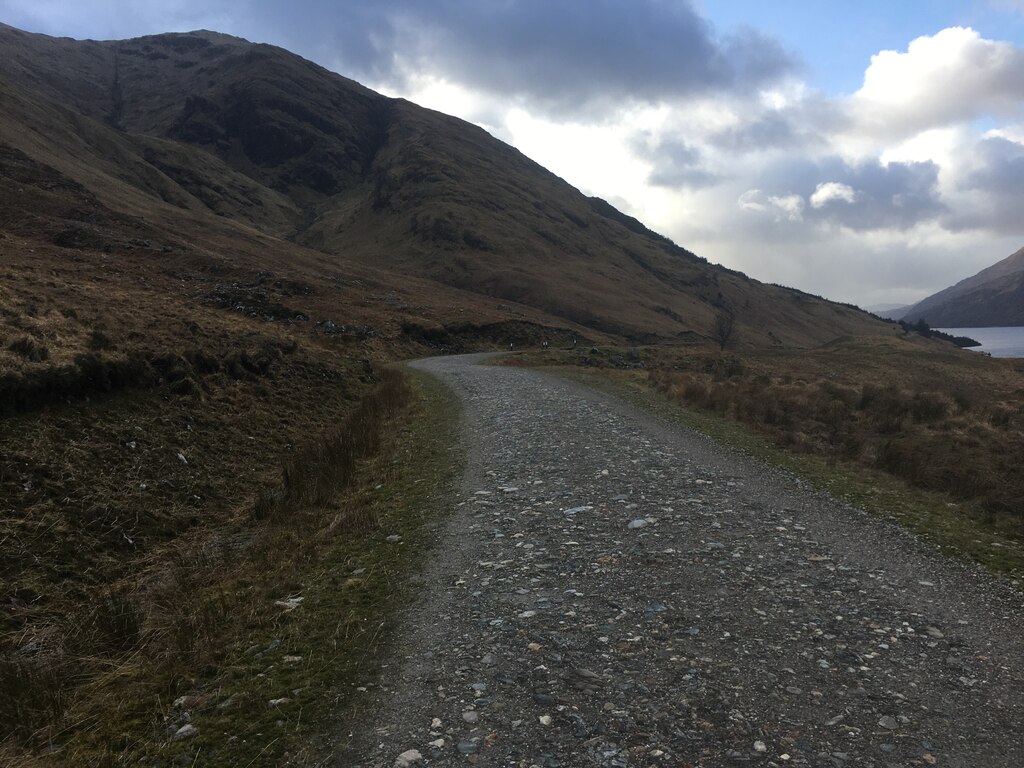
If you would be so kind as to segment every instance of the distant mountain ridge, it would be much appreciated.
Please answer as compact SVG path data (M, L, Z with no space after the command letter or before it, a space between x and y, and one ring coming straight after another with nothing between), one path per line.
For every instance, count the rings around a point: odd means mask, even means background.
M868 311L880 317L893 320L899 320L911 307L911 305L901 304L882 304L863 307Z
M891 329L865 313L790 289L759 283L739 273L710 264L599 199L589 197L475 125L374 92L282 49L205 31L102 42L51 38L0 25L0 94L6 107L0 118L0 142L58 171L112 210L194 233L234 226L322 253L338 264L360 264L394 274L424 279L497 301L515 303L596 331L637 339L711 339L720 313L734 314L743 344L805 346L847 335L891 333ZM174 219L187 212L188 226L175 227Z
M969 328L974 327L1024 326L1024 247L1003 260L919 302L906 311L902 319L911 322L923 320L933 327Z

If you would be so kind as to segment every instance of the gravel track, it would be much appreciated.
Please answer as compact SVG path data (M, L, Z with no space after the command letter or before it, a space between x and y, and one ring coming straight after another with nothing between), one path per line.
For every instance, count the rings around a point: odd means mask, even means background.
M374 710L340 764L361 766L427 765L560 766L725 766L738 764L808 766L1024 766L1024 598L976 569L939 556L901 529L804 487L797 479L581 385L529 370L474 365L482 355L430 359L413 364L448 383L462 401L468 466L455 511L437 531L438 545L427 569L415 580L421 596L399 619L399 643L374 692Z

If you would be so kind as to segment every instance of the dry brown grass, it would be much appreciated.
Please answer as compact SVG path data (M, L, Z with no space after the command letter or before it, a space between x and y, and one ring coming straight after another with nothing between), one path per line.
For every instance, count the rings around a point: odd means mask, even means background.
M509 320L548 323L542 314L402 276L354 266L218 219L175 210L139 197L109 177L91 176L107 200L121 200L133 215L115 213L67 177L7 148L0 148L0 497L0 730L23 745L43 745L66 725L88 734L99 700L119 719L179 688L173 676L222 662L225 615L231 606L271 604L295 588L279 566L304 561L319 538L340 538L370 523L357 508L319 508L335 488L347 493L351 469L374 451L373 429L399 392L363 402L387 361L429 351L406 327L481 326L462 340L468 346L491 344L486 325ZM258 627L279 617L265 607L240 610L239 621ZM265 519L254 513L254 504L274 491L286 498ZM268 578L245 584L246 563ZM89 231L86 240L65 237L69 226Z
M14 740L5 746L11 755L68 739L84 729L88 732L97 707L114 709L104 717L128 717L152 709L152 702L171 697L196 671L217 669L224 659L226 641L236 638L239 626L250 633L279 620L281 612L274 601L294 592L296 575L325 539L362 533L374 524L362 509L338 507L339 495L354 484L360 465L381 450L385 430L411 398L404 373L382 370L378 381L338 425L307 441L284 460L279 487L258 492L248 512L194 526L192 530L131 559L131 567L117 577L108 573L76 606L48 593L46 615L32 614L28 605L29 587L17 588L9 600L25 606L18 628L4 635L0 649L0 728ZM36 573L36 584L51 574L45 567Z
M280 488L261 493L253 508L253 517L258 520L283 520L295 514L298 509L310 505L322 507L328 504L352 483L358 462L374 454L381 448L383 424L409 401L408 385L399 371L388 369L381 373L381 379L369 395L363 399L340 427L303 446L288 460L283 469Z
M254 520L251 511L256 497L279 484L283 468L320 439L334 442L312 474L322 477L320 498L349 482L341 472L324 473L326 463L351 451L356 463L376 450L372 437L398 393L389 373L382 401L361 399L379 382L382 361L416 347L383 335L387 328L398 334L402 317L442 319L430 308L400 313L366 297L391 288L372 281L344 280L337 271L317 278L311 295L298 295L294 285L251 270L252 242L222 242L237 259L214 257L207 242L163 253L157 247L128 249L121 230L111 230L111 253L57 248L48 240L58 222L44 214L81 201L62 198L61 186L50 187L33 211L22 209L8 179L0 182L7 217L23 215L18 234L0 233L0 624L0 732L21 744L39 746L71 724L85 729L100 698L117 712L157 695L143 683L146 670L168 672L159 684L173 688L174 660L201 668L204 654L214 663L226 610L253 598L226 576L257 562L261 573L280 574L275 563L301 558L308 548L296 527L316 504L306 504L280 522ZM275 321L210 299L217 285L259 285L271 302L301 301L306 322ZM374 327L379 334L325 333L315 325L326 316L349 328ZM263 586L278 597L289 593L276 575ZM318 265L300 257L293 274L309 275ZM131 681L124 703L110 696ZM331 523L342 510L321 511ZM337 435L345 425L344 448Z
M700 353L676 361L674 370L664 368L649 371L650 385L671 398L752 425L782 447L798 452L825 456L886 471L915 487L946 493L956 500L975 503L993 520L1011 521L1024 534L1024 477L1019 473L1018 458L1024 455L1024 375L1019 361L1000 361L931 344L884 344L848 341L800 355L772 353L739 357Z

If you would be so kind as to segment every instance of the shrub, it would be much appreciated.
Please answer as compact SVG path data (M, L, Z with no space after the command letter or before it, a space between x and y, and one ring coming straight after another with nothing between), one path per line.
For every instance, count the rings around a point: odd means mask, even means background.
M255 519L283 518L295 513L303 505L322 507L330 503L339 493L353 482L358 462L375 454L381 448L383 424L408 402L410 391L403 373L390 369L383 372L376 386L362 399L357 407L339 428L326 436L299 449L283 467L280 490L259 495L251 512Z
M220 360L213 355L201 349L196 348L186 351L184 355L185 358L196 372L203 375L215 373L221 370L221 365Z
M97 351L109 350L114 348L113 340L105 333L101 330L95 328L91 333L89 338L88 345L90 350Z
M949 391L908 391L892 384L866 383L856 387L826 379L810 382L786 373L775 382L765 374L746 370L729 356L704 357L700 374L652 369L647 376L651 387L669 397L755 426L778 444L793 451L845 458L885 471L911 485L975 503L992 520L1017 520L1024 531L1024 477L1015 461L1024 451L1024 427L1023 390L1012 400L983 404L984 394L959 388Z
M988 420L991 425L995 427L1006 427L1010 425L1013 419L1013 410L1005 405L1001 404L992 408L988 414Z
M976 393L964 388L959 388L953 392L952 397L954 402L959 409L964 412L969 411L976 407L978 400Z
M136 601L129 596L118 594L110 594L93 605L81 634L89 639L89 649L115 654L123 653L131 650L139 643L142 633L143 613Z
M683 386L682 392L683 396L686 400L694 403L703 404L708 401L709 388L704 382L694 379L689 379Z
M851 408L856 406L864 395L855 388L840 385L830 381L824 380L818 383L818 388L820 392L831 400L838 401Z
M24 337L14 341L9 346L9 350L31 362L42 362L49 358L49 351L47 347L38 343L29 337Z
M172 352L158 355L151 358L150 363L155 370L158 371L162 379L171 383L179 382L187 379L192 372L192 368L188 361L180 355Z
M29 738L38 728L61 717L64 711L68 694L67 681L73 673L63 657L43 652L27 655L20 652L12 651L0 654L0 721L7 733L23 739Z
M941 396L935 393L916 393L910 401L910 411L915 422L923 423L936 421L945 417L949 411L948 402Z

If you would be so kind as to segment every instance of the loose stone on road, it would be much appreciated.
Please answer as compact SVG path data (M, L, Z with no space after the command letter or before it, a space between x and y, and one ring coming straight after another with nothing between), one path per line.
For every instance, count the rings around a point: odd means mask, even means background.
M712 766L742 764L789 766L1024 766L1024 630L1021 594L972 568L944 559L897 528L807 489L791 476L730 452L709 440L569 381L518 368L473 365L481 356L435 358L414 364L449 384L462 401L468 466L456 508L442 527L416 602L400 616L396 654L383 671L372 713L339 764L366 766Z

